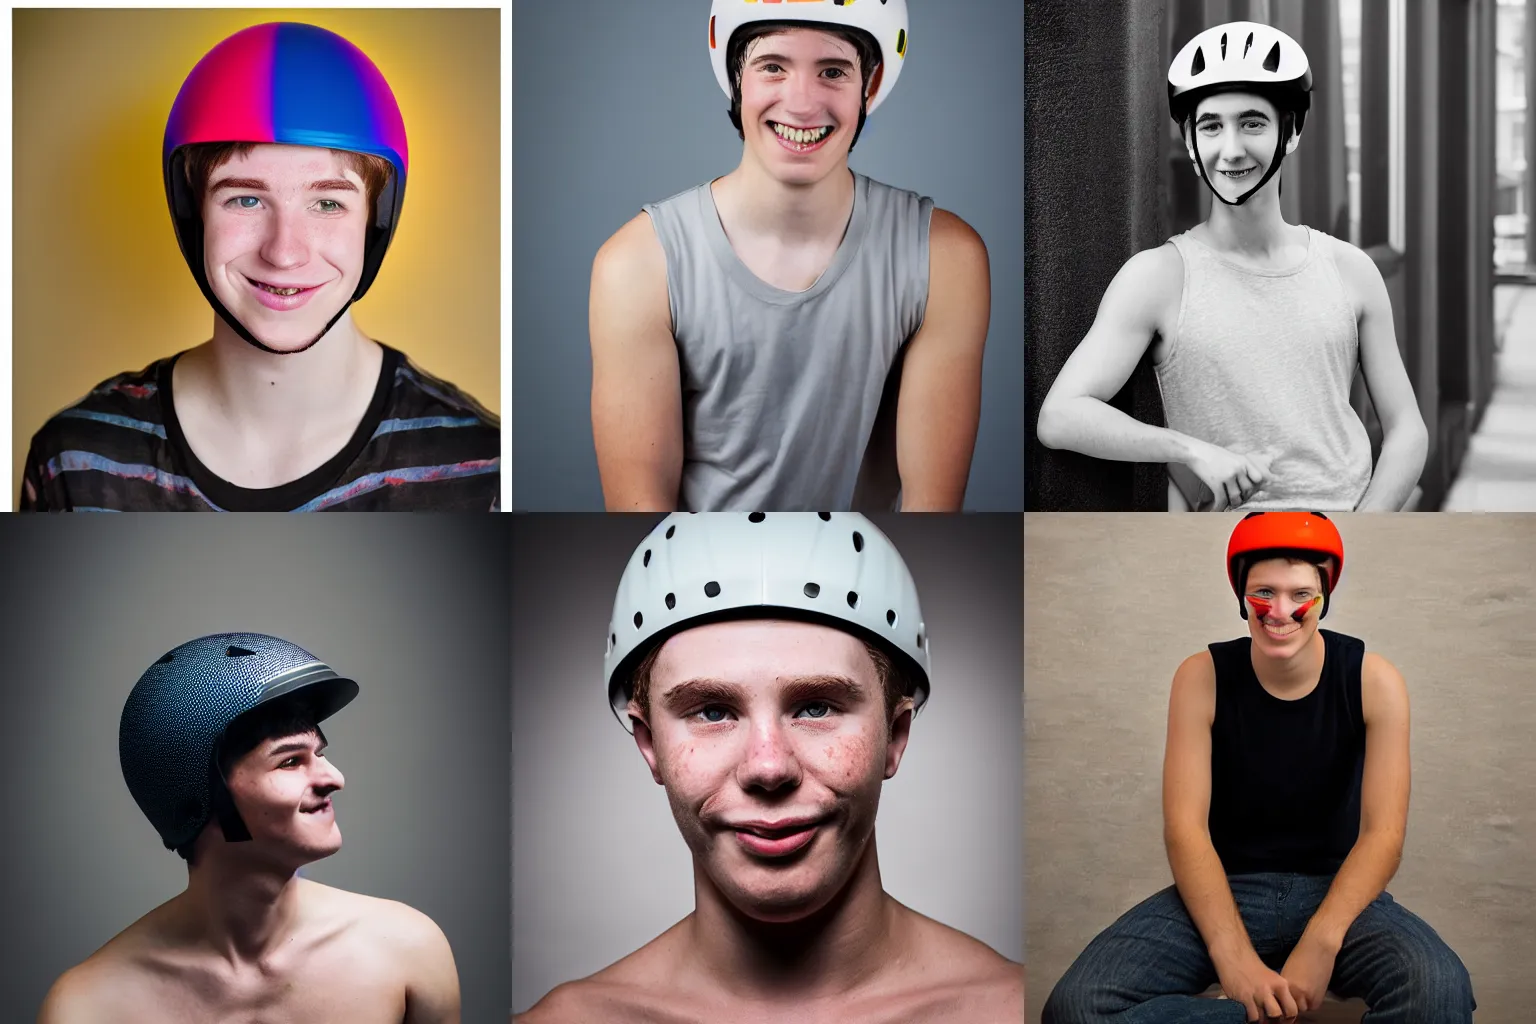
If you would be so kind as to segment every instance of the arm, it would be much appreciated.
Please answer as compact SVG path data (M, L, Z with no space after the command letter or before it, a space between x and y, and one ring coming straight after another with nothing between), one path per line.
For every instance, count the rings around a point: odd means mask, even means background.
M1256 955L1247 934L1220 861L1211 841L1208 822L1211 796L1211 733L1215 709L1215 673L1208 651L1186 659L1175 673L1170 700L1168 733L1163 776L1164 841L1177 888L1216 964Z
M591 404L594 441L606 508L610 511L672 511L677 507L683 460L683 434L680 368L672 329L664 253L646 214L642 213L619 230L599 251L594 261L589 304L589 324L593 374Z
M402 974L406 979L406 1012L402 1024L460 1024L461 999L458 976L450 945L439 927L424 915L408 909L402 953Z
M897 461L901 482L901 511L959 511L963 503L979 421L984 346L990 318L990 276L987 250L977 233L953 213L934 208L931 219L929 288L923 324L907 345L900 384L896 427Z
M43 483L43 460L38 453L38 439L34 438L26 459L20 496L16 507L18 512L47 512L53 510L48 492Z
M1338 264L1352 291L1360 296L1359 333L1359 354L1367 387L1383 428L1382 447L1368 487L1356 511L1401 511L1419 482L1427 455L1428 435L1396 339L1390 299L1379 269L1367 255L1353 245L1341 246Z
M1316 942L1336 954L1348 929L1358 915L1384 890L1400 863L1405 834L1410 791L1409 706L1404 678L1389 662L1373 653L1366 653L1362 671L1362 700L1367 739L1361 796L1361 821L1358 839L1336 875L1328 893L1306 927L1302 940Z

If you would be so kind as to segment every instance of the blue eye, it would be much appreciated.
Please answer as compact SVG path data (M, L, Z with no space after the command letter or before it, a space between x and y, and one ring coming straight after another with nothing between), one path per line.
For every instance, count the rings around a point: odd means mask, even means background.
M802 711L807 717L815 719L821 719L826 717L832 713L832 709L830 705L824 702L818 701L805 706ZM812 713L813 709L820 709L821 713L817 714Z
M345 209L338 201L326 199L319 200L319 204L323 212L328 213L341 212Z
M709 706L696 711L695 715L701 718L702 721L713 724L724 721L727 713L724 708L717 706ZM711 715L716 715L719 717L711 717Z
M257 197L251 196L240 196L234 198L233 202L237 203L241 209L254 209L260 201Z

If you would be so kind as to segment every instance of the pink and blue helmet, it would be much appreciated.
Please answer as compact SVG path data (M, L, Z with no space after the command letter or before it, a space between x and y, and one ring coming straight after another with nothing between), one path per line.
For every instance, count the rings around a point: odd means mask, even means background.
M204 268L202 215L182 169L181 147L202 143L233 142L274 143L328 148L380 156L391 163L394 174L376 198L366 244L363 272L353 296L326 326L327 332L351 304L364 296L379 270L400 217L408 168L407 140L400 109L386 80L366 54L340 35L312 25L279 21L246 28L219 43L198 62L183 84L168 118L163 146L163 168L168 201L181 250L206 300L248 343L268 350L222 306L209 285Z

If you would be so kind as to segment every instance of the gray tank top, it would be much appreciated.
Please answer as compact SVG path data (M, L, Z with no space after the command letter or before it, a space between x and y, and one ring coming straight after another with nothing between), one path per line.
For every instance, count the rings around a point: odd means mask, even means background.
M922 324L928 291L930 199L855 175L854 204L847 231L829 266L808 290L787 292L760 280L734 253L718 217L709 182L645 208L665 253L671 314L680 363L684 418L684 457L679 508L692 511L833 511L893 507L898 499L894 461L894 422L889 401L882 411L888 376L903 346Z
M1371 447L1366 429L1349 401L1358 359L1358 323L1325 234L1308 228L1308 255L1298 267L1281 270L1256 269L1234 262L1185 232L1170 239L1184 261L1183 289L1177 323L1162 363L1155 368L1168 427L1240 454L1261 453L1273 456L1270 482L1241 507L1248 510L1277 509L1353 510L1362 498L1372 477Z

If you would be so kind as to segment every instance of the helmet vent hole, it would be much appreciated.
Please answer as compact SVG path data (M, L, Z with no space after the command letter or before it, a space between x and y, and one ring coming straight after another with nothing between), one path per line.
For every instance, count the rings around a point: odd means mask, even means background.
M254 656L255 652L238 646L229 646L226 652L226 656L232 658L241 657Z
M886 617L887 624L893 627L896 625L897 619L897 613L893 610L887 610Z
M651 557L651 551L647 548L644 552L642 562L643 567L648 567Z
M718 597L721 589L719 583L715 581L711 581L705 584L704 591L705 595L710 598Z
M634 625L636 629L640 629L643 624L643 618L642 613L636 612L633 618Z
M850 608L855 609L858 607L859 600L859 596L856 592L850 591L847 595L847 603Z
M670 526L669 526L665 534L666 539L671 539L675 534L676 529L675 524Z
M174 652L169 652L162 657L154 664L161 665L173 663L174 657Z
M1243 57L1246 58L1248 53L1252 46L1254 39L1253 33L1251 31L1247 37L1243 53Z
M765 514L761 512L754 512L749 514L748 518L751 523L759 523L763 522L765 518Z
M1227 52L1228 38L1226 33L1223 33L1220 40L1221 55L1224 61L1226 58Z
M918 648L923 648L925 640L923 634L920 630L917 634L916 641Z
M1279 68L1281 53L1280 43L1277 40L1272 46L1265 58L1262 65L1264 69L1269 72L1276 72Z
M609 643L609 649L610 653L616 646L616 635L611 633L608 639Z
M814 599L818 597L820 592L819 585L813 582L809 582L804 585L803 591L806 597Z
M864 544L863 536L858 532L854 530L852 537L853 546L856 552L862 552Z
M826 521L830 521L830 513L826 512L821 512L817 514L821 520Z
M674 610L676 602L675 594L669 592L665 597L665 603L668 610Z
M1196 51L1192 59L1190 71L1190 76L1197 76L1203 73L1206 67L1206 63L1203 52L1203 47L1197 47Z

